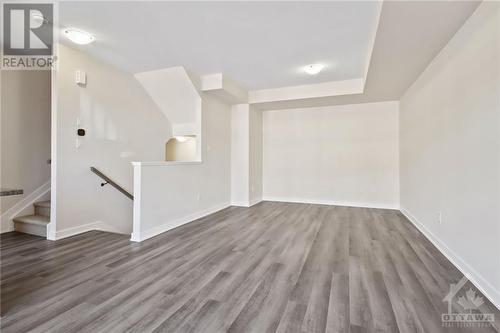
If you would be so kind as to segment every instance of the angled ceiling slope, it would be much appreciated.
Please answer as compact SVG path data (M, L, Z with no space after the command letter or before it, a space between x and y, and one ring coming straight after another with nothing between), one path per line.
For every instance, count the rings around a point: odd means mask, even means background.
M136 79L139 81L145 90L171 123L173 136L194 135L199 135L199 130L201 107L201 99L196 88L187 72L180 66L139 73L135 74Z

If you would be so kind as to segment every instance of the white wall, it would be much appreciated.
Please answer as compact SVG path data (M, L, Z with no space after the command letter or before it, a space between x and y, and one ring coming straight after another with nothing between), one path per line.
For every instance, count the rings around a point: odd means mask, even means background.
M473 281L500 306L500 80L500 2L483 2L475 12L401 99L400 108L401 176L401 208L424 232L463 272L470 273ZM442 213L442 224L438 223L438 212Z
M140 241L231 205L231 111L229 106L218 99L207 94L202 94L202 140L203 162L187 162L139 163L134 166L135 176L134 194L135 198L134 219L134 232L131 238L136 241Z
M47 162L50 157L50 125L51 121L50 108L51 103L50 96L50 71L21 71L1 71L1 164L0 187L5 188L23 189L24 195L1 197L2 230L12 230L12 223L4 214L10 215L9 210L16 209L16 204L22 204L21 200L23 200L50 180L50 166Z
M263 184L264 200L308 202L358 206L392 208L398 208L399 157L398 146L398 102L393 102L374 103L317 108L267 111L263 113Z
M56 220L57 238L96 227L127 233L132 232L132 201L110 186L100 187L101 180L88 169L92 166L96 167L130 192L133 192L133 169L130 161L164 161L165 145L171 135L170 123L133 75L123 72L64 45L60 45L58 56L59 62L56 75L57 103L57 166L57 207ZM76 118L81 117L82 126L87 132L79 149L75 145ZM84 70L87 75L87 87L79 87L74 82L74 70Z

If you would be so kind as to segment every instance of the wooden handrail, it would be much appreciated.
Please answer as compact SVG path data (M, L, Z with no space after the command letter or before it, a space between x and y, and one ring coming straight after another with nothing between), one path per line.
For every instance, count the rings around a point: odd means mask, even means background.
M100 171L94 167L90 167L90 170L106 182L102 183L101 182L101 186L105 186L105 185L109 184L115 188L130 199L134 201L134 198L132 194L131 194L122 187L105 175Z

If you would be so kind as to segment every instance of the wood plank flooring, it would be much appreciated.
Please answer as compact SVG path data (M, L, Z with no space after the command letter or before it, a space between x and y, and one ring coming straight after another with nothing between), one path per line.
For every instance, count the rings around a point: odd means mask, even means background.
M493 328L442 328L440 315L448 310L442 299L449 292L449 284L458 282L463 276L398 211L286 203L264 202L250 208L229 208L140 243L131 243L128 236L96 231L53 242L37 237L14 232L1 235L1 332L315 332L498 332ZM494 314L499 328L500 313L486 299L480 311Z

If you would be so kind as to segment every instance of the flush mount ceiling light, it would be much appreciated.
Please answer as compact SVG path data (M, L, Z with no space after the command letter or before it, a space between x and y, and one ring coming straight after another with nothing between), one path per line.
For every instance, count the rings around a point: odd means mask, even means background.
M178 142L182 143L187 141L188 139L188 137L182 136L176 136L175 138Z
M324 67L324 65L320 64L311 64L304 67L304 70L307 74L314 75L318 74Z
M88 44L94 41L95 37L89 33L84 31L71 28L64 30L64 35L73 42L77 44L83 45Z

